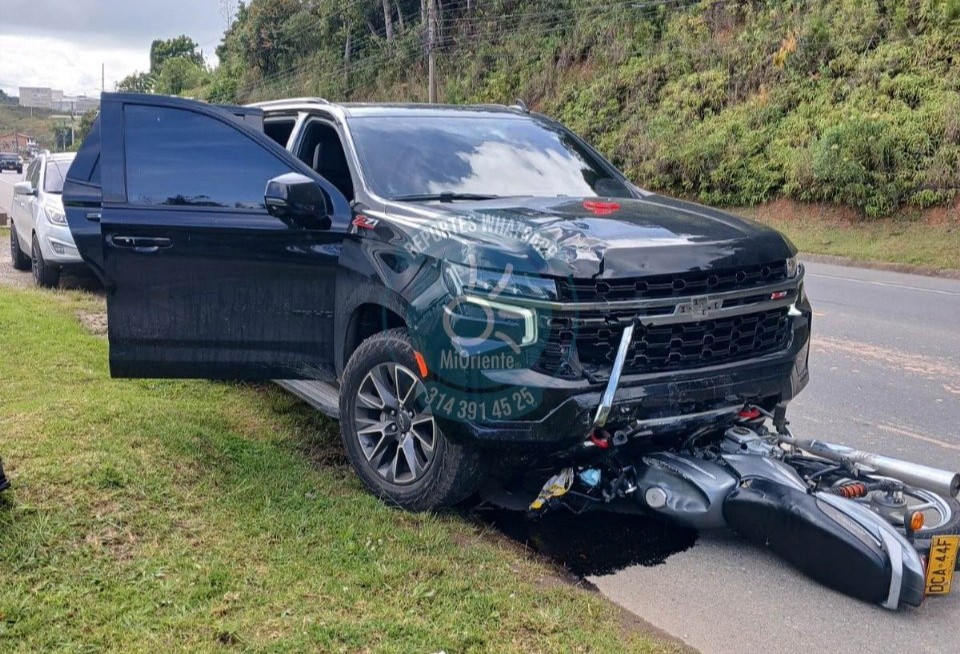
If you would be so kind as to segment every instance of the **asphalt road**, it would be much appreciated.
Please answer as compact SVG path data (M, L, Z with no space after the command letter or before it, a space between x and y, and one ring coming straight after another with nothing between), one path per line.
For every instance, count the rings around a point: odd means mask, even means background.
M807 288L815 310L810 385L790 406L791 429L799 436L821 438L936 466L960 470L960 281L812 263L807 265ZM706 654L737 653L856 652L860 654L898 652L960 652L960 639L954 631L960 622L960 594L929 599L918 609L894 613L852 600L806 579L766 552L739 541L735 535L726 532L704 535L696 546L655 567L632 567L611 575L591 579L607 597Z

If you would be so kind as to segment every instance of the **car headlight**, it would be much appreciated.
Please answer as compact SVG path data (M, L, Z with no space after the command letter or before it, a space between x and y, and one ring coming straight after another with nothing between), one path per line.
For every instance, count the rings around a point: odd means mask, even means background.
M64 211L58 209L46 208L45 213L47 218L50 223L58 225L68 225Z
M791 257L786 260L786 271L787 277L791 279L796 277L800 269L800 264L796 255Z
M454 296L467 295L475 295L491 300L508 301L512 298L523 298L539 300L557 300L557 290L555 280L515 273L508 269L501 271L474 268L457 264L446 263L444 269L444 277L451 292Z

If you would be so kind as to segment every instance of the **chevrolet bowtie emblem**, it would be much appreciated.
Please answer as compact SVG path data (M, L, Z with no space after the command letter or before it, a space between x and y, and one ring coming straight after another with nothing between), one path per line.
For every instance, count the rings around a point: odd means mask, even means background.
M721 309L722 304L722 300L717 299L713 300L705 297L695 298L689 301L680 303L676 306L675 315L691 315L699 317L706 317L715 313Z

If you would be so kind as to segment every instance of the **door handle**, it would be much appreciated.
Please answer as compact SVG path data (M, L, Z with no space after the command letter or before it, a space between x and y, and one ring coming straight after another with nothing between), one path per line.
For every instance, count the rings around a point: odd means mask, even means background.
M164 237L149 237L118 235L114 235L108 240L113 247L122 248L129 248L134 249L140 252L154 252L160 249L164 249L172 247L172 239Z

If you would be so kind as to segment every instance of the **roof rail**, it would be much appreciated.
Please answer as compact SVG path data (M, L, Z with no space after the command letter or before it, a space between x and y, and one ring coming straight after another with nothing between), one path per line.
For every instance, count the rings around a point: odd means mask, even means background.
M329 101L321 97L299 97L295 98L289 98L253 103L247 106L258 107L266 107L283 105L295 103L306 103L331 104Z
M518 98L513 105L509 108L520 111L524 113L530 113L529 109L523 100Z

